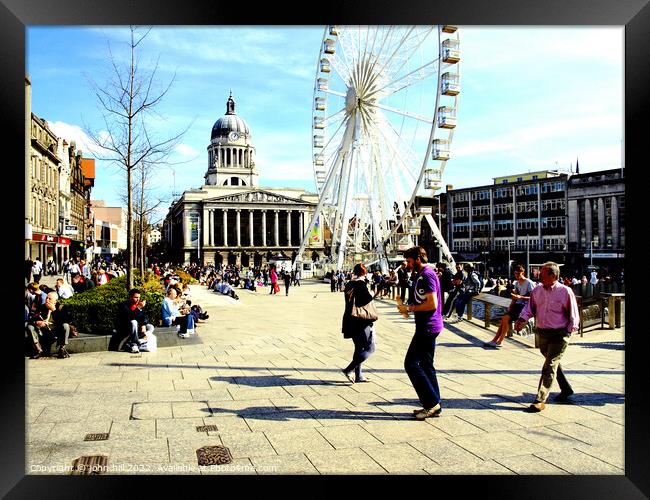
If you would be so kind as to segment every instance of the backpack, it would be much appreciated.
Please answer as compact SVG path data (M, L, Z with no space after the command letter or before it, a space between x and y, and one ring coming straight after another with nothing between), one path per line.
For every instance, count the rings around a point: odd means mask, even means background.
M445 292L450 292L453 288L453 282L452 284L453 277L453 273L449 268L445 268L440 279L441 285L441 290Z

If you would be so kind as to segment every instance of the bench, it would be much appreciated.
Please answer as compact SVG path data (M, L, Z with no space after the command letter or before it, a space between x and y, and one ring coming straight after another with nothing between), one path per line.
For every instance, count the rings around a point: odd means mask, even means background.
M489 293L481 293L472 297L471 297L467 307L467 319L472 320L472 300L476 300L485 304L484 323L485 328L489 329L491 322L491 314L492 306L499 307L504 309L507 311L513 299L494 295ZM534 332L534 318L531 318L518 335L526 336ZM514 322L517 318L511 318L508 331L506 335L508 337L512 337L514 332L513 328Z
M484 303L485 307L484 320L484 324L485 328L489 328L491 323L490 324L491 310L492 306L508 309L513 300L487 293L479 293L479 294L470 298L467 307L467 319L472 320L472 301L478 301Z

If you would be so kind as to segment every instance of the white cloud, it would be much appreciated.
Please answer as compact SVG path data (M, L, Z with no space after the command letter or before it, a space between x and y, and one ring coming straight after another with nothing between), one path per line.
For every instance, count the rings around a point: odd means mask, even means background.
M174 150L175 152L183 156L187 157L191 157L198 156L198 151L192 147L186 144L182 143L181 142Z
M48 123L53 132L59 137L64 139L68 142L74 141L76 144L76 149L82 151L87 156L98 156L103 150L95 145L81 127L60 121L48 122ZM106 137L106 132L100 132L100 137Z

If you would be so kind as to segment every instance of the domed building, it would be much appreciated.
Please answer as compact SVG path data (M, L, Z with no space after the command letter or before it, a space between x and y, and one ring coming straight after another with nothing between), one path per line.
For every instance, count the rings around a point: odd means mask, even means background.
M258 186L258 175L255 169L255 149L253 145L249 125L235 113L235 103L231 94L227 102L227 110L225 115L217 120L212 128L211 141L208 147L208 170L205 175L205 184L216 186Z
M207 148L208 164L201 188L186 190L179 199L173 202L163 224L163 238L167 243L173 260L178 263L198 262L202 264L237 264L243 267L262 266L279 255L294 259L318 202L318 194L295 188L267 188L259 186L259 175L256 169L254 146L250 127L245 120L236 114L236 104L231 93L226 103L226 113L214 123ZM310 241L303 254L303 276L309 276L314 269L311 263L321 259L324 251L322 226L318 222L310 235Z

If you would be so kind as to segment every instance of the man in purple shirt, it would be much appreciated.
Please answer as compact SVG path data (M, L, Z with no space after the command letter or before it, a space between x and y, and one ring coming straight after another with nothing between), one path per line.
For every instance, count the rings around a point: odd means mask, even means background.
M536 340L542 354L545 358L536 399L525 411L532 412L539 412L543 410L556 374L561 393L555 397L554 401L566 401L573 393L571 386L565 377L560 365L561 358L568 344L570 335L579 328L580 317L576 299L572 290L558 281L560 273L559 266L553 262L547 262L542 267L540 274L542 286L537 286L531 293L529 302L521 313L515 324L515 330L520 331L528 320L534 316L536 320Z
M422 420L431 417L439 417L441 413L440 398L440 393L433 361L437 336L443 330L443 322L441 313L442 299L439 280L435 270L427 265L428 260L426 252L422 247L412 247L403 254L407 264L407 269L415 273L410 295L410 305L397 306L401 313L414 312L416 328L413 338L407 352L404 363L405 369L423 407L421 410L415 410L415 419Z

